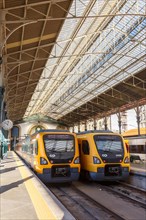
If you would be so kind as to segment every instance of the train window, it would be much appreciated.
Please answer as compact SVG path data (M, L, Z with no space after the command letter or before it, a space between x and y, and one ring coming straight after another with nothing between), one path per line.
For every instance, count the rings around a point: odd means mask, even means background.
M89 155L90 154L89 149L90 151L89 146L89 145L88 141L84 140L82 142L82 150L85 155Z
M28 152L28 145L26 143L24 146L24 151L27 152Z
M112 135L95 135L94 138L98 151L102 151L106 152L104 151L108 152L106 151L115 152L123 152L123 144L122 140L120 136Z
M130 153L134 153L136 150L136 146L134 146L130 145Z
M37 156L38 153L38 144L37 140L35 140L34 145L34 151Z
M24 152L24 146L22 144L22 152Z
M27 153L30 153L30 145L27 145Z
M44 135L44 140L45 148L47 152L74 152L75 148L74 137L71 135L57 134L53 135L55 134L51 134L47 135Z
M138 153L144 153L144 146L143 145L139 145L138 148Z
M146 149L144 145L130 145L130 153L146 153Z
M33 154L33 144L30 144L30 153Z

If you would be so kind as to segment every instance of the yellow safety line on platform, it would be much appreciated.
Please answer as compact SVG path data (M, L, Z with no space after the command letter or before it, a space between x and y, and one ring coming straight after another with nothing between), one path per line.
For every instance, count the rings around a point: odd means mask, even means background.
M29 180L24 180L24 183L31 199L37 214L38 218L38 219L43 220L56 220L57 218L51 211L48 206L47 204L33 183L31 179L27 179ZM25 167L22 167L22 162L15 159L17 164L19 167L20 172L23 179L29 178L28 177L28 173L26 171Z

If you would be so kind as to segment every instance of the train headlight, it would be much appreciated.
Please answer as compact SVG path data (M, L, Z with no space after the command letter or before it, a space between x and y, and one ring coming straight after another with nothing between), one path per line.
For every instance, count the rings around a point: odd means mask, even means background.
M41 157L40 158L40 163L41 165L45 165L49 163L48 162L45 158Z
M129 163L130 161L130 160L127 156L124 161L124 163Z
M101 162L99 158L95 157L93 157L93 163L96 164L100 164Z
M74 160L74 164L79 164L80 162L80 158L78 157Z

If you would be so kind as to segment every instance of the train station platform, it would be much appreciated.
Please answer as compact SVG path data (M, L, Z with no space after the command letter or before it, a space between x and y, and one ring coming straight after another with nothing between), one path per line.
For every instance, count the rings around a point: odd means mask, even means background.
M1 171L0 179L1 189L0 194L1 192L0 201L0 220L57 220L73 220L75 219L68 211L56 198L43 183L41 183L39 179L34 176L33 174L16 154L12 151L8 151L6 157L1 161L0 166L0 173ZM146 164L145 162L141 164L137 164L131 163L131 173L141 175L146 177Z
M68 211L56 198L47 188L44 184L41 183L38 178L36 178L33 174L14 152L8 151L6 157L1 161L0 166L1 175L0 178L1 189L0 204L0 220L57 220L73 220L75 219Z

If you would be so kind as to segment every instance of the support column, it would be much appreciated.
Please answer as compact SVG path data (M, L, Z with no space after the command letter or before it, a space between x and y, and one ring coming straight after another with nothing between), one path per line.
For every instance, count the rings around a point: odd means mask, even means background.
M80 132L80 121L78 124L78 132Z
M2 65L2 57L3 47L3 43L5 38L4 29L4 24L2 23L5 19L5 14L4 10L0 10L0 136L1 134L0 143L0 158L3 158L3 133L4 131L1 126L2 121L5 119L4 110L4 90L3 79L4 69Z
M74 132L74 123L73 126L72 132Z
M4 88L2 87L0 87L0 122L1 124L4 119Z
M121 133L121 125L122 123L121 118L121 114L120 112L116 115L118 116L118 120L119 130L120 135Z
M96 125L96 118L94 116L93 122L94 126L94 130L97 130Z
M135 108L137 122L138 134L140 137L140 107L138 105L136 109Z
M4 10L0 10L0 86L3 86L3 81L4 69L2 65L3 59L3 50L5 38L5 31L3 21L5 21L5 16L6 12Z
M3 130L1 124L3 122L4 118L4 101L3 97L4 93L4 90L1 86L0 88L0 158L3 159Z
M107 117L106 115L104 120L105 130L107 130L108 129L107 124Z
M110 117L109 121L110 119L110 130L112 130L111 118L111 114L109 117Z
M85 121L85 131L87 131L87 121Z

